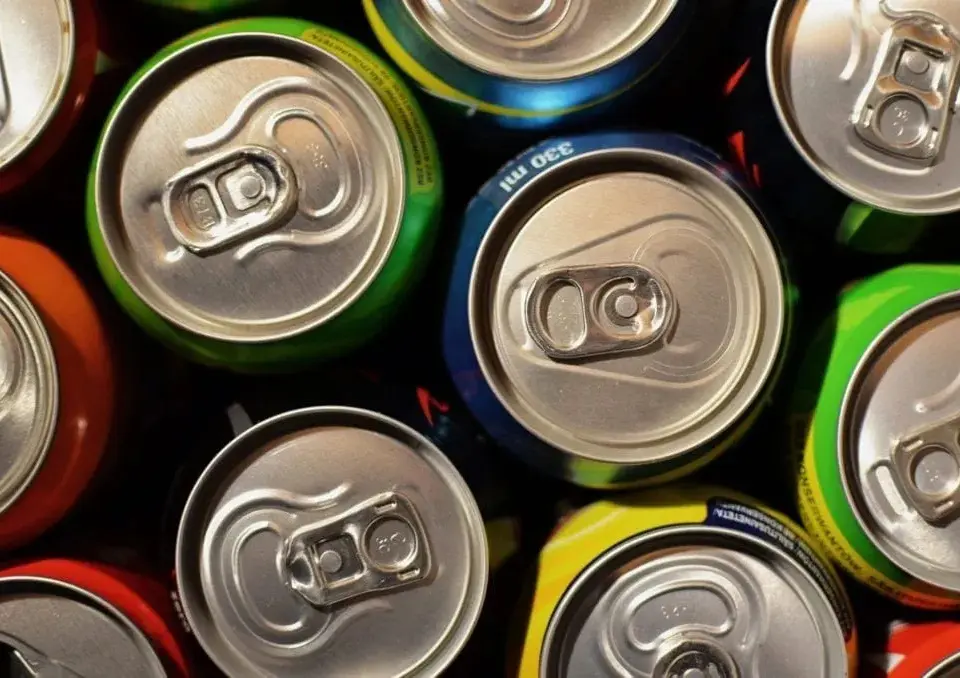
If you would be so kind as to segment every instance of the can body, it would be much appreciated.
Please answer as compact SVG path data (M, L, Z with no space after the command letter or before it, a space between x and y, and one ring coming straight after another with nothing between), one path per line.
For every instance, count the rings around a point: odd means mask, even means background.
M864 678L945 678L960 665L960 626L954 621L937 622L896 622L887 630L885 641L875 646L864 643L866 657L862 669Z
M510 163L481 189L467 209L447 301L444 330L444 352L447 366L463 399L486 430L499 444L534 465L588 487L614 487L664 481L692 472L741 438L768 398L782 364L789 334L792 301L783 263L765 220L734 174L711 152L683 138L669 135L615 133L555 139L534 147ZM757 324L755 337L762 337L764 358L748 369L763 383L762 394L750 399L736 416L729 412L716 415L727 423L712 422L716 431L707 444L688 443L683 452L637 459L640 463L629 463L621 453L610 456L618 461L603 463L607 449L585 451L587 443L560 441L575 425L573 415L557 418L554 432L542 432L533 421L542 419L545 409L521 418L521 406L531 385L524 382L523 396L508 395L519 388L512 375L502 376L508 370L499 362L500 350L486 349L487 344L500 343L521 334L513 320L497 341L484 341L488 323L507 325L498 319L510 317L516 312L509 304L526 297L528 331L537 318L530 315L530 304L539 283L528 285L526 278L509 282L513 289L496 308L488 321L486 281L499 273L493 262L502 237L495 234L518 221L525 230L534 218L512 216L513 205L535 205L543 190L545 206L537 214L550 211L550 195L571 185L558 178L566 171L576 176L575 165L587 167L605 157L615 158L620 154L637 154L656 163L662 158L679 163L710 183L739 211L731 226L758 237L747 260L739 260L732 254L721 266L732 275L749 275L743 284L753 286L768 309L764 321ZM572 259L579 252L601 252L584 256L584 263L618 263L630 259L651 262L651 270L659 271L677 298L683 296L684 273L674 277L659 249L677 237L676 247L694 259L703 256L702 272L718 260L699 243L684 239L687 232L670 230L699 209L679 202L674 212L682 214L676 222L665 218L656 208L632 218L624 217L631 201L644 204L643 191L657 192L663 185L658 174L656 186L620 186L596 199L596 211L618 199L626 205L619 215L612 210L589 221L597 236L578 229L558 241L568 245L583 239L582 247L542 254L543 249L532 249L527 258L542 257L544 269ZM662 383L682 381L690 374L702 374L709 357L672 357L671 341L697 341L701 334L712 334L714 341L727 342L725 331L705 326L688 327L686 338L677 339L684 322L681 314L674 333L653 346L663 357L654 357L651 371L669 370ZM605 362L608 356L602 355L582 364L586 368L606 369L605 374L623 375L623 380L599 381L596 389L610 390L616 402L625 406L629 401L628 385L636 370L633 366ZM537 347L544 341L533 337L525 342L518 339L517 353L535 363L550 365L551 353L559 356L556 365L568 376L577 371L577 363L564 363L563 347L547 346L542 357ZM574 376L557 388L568 403L576 401ZM654 431L680 423L663 421L650 426L638 448L648 443ZM610 358L643 361L643 353L608 354ZM701 286L718 288L728 277L701 281ZM682 367L662 368L663 361L690 362ZM748 305L734 313L745 316L757 311ZM697 300L689 297L678 302L690 309ZM757 370L761 361L769 361L763 378ZM697 427L684 421L691 436L696 440ZM616 167L627 173L632 169L630 161ZM570 205L584 204L585 198L571 199ZM589 420L589 426L603 428L606 424ZM626 445L617 429L616 445ZM639 165L638 180L644 181L643 165ZM602 164L601 180L611 166ZM554 208L548 220L556 220L558 209ZM712 237L730 237L727 230ZM663 393L646 395L650 398L663 398ZM673 187L672 179L665 179L667 186ZM617 237L617 250L610 244ZM555 408L557 396L549 403ZM561 272L561 276L581 274ZM746 345L737 339L735 346ZM732 240L730 252L737 246ZM588 176L589 169L579 171ZM700 224L696 216L691 223ZM552 398L547 392L541 398Z
M65 36L62 59L58 69L61 74L55 78L56 86L63 89L51 103L38 133L35 126L25 148L0 166L0 195L10 193L25 185L45 167L64 144L79 120L92 89L100 55L101 27L92 0L70 0L60 7L66 14L62 20L48 14L37 20L29 12L23 21L41 20L53 23L56 34ZM11 90L8 95L13 103L17 101L16 81L9 72L4 78ZM23 64L13 60L5 64L5 68L37 68L35 63ZM48 32L33 26L36 35L43 35ZM36 84L26 83L27 88L40 85L39 80Z
M583 574L605 560L609 554L632 539L684 529L688 534L673 537L670 543L675 552L691 547L699 538L695 532L717 529L726 534L717 547L736 550L738 537L759 538L792 563L801 563L804 572L817 582L819 603L828 613L830 630L822 629L822 636L834 642L828 649L805 644L806 660L793 665L791 671L810 671L809 675L824 675L816 657L832 655L828 664L831 676L856 676L857 638L850 605L839 579L825 560L821 559L804 533L785 518L741 496L733 495L719 488L689 487L649 491L613 501L602 501L583 508L562 523L541 552L532 599L523 632L523 643L518 675L527 678L560 675L608 675L602 662L593 674L570 668L558 669L565 663L555 657L565 654L556 630L567 598L590 577ZM668 655L671 633L667 630L672 616L662 616L654 628L660 633L654 642L638 645L645 651ZM640 611L647 600L642 592L635 592L635 609ZM737 619L723 626L727 633L739 635ZM685 628L708 629L690 618ZM772 630L752 627L753 632L773 634ZM669 597L669 583L657 589ZM605 656L631 657L615 650ZM769 622L777 616L776 610L770 610ZM622 570L638 566L636 560ZM646 555L637 550L635 557Z
M192 675L185 643L185 636L165 587L152 577L92 562L62 559L44 559L5 566L0 572L0 579L5 583L12 580L37 579L74 587L94 599L104 602L145 636L162 663L166 675L182 678ZM65 636L71 631L67 629L58 631L55 627L49 632ZM107 648L97 645L101 652L107 652ZM56 624L54 619L45 622Z
M804 525L836 562L856 579L898 602L916 607L956 609L960 601L957 591L946 583L937 584L936 566L931 560L929 573L911 565L912 575L892 560L890 527L865 507L864 492L875 492L877 497L900 496L881 501L899 502L889 515L891 519L913 515L919 521L918 512L909 510L910 493L896 475L881 481L864 482L859 475L862 469L893 468L893 464L858 461L853 450L867 424L861 424L854 401L873 383L865 375L869 363L884 355L884 338L926 305L934 305L960 289L960 270L949 266L907 266L886 272L848 287L842 294L836 316L830 320L812 343L792 405L794 449L798 457L798 500ZM949 533L930 527L935 532L924 541L950 540ZM918 526L902 526L903 534L927 528L925 520ZM892 361L908 354L894 349L887 353ZM889 390L908 392L905 382ZM891 439L909 439L910 430ZM913 367L914 374L924 374L919 366ZM946 397L945 407L954 401ZM937 360L932 351L928 359Z
M414 4L375 0L364 0L365 11L377 38L393 60L428 93L449 103L465 116L487 119L508 128L543 128L591 111L601 110L601 105L646 80L681 39L691 17L694 3L688 1L652 3L669 6L641 39L637 38L626 54L586 72L554 77L546 75L554 71L546 64L538 77L524 77L519 71L511 77L509 68L499 72L481 67L450 52L425 27L423 18L432 11L428 8L421 9ZM522 32L523 24L546 21L539 12L526 16L504 7L490 12L500 30L499 39L509 41ZM563 43L563 30L554 25L542 29L550 42ZM480 20L477 24L479 33L496 30ZM601 7L589 11L598 17L606 11ZM581 17L582 32L592 29ZM518 41L517 50L521 53L527 46ZM659 8L646 8L651 14L660 12ZM547 21L556 21L556 17L546 17Z
M120 304L151 335L193 360L243 371L280 369L341 354L368 340L400 306L400 302L415 283L432 246L438 222L441 196L441 177L435 145L427 123L409 91L387 67L357 43L337 33L308 22L290 19L252 19L220 24L194 33L160 52L134 76L111 115L91 171L88 195L88 230L100 270ZM315 53L349 80L357 95L379 109L376 121L382 124L386 150L380 151L372 139L351 139L360 155L346 157L345 163L365 163L363 153L378 154L376 160L389 164L379 173L359 175L365 181L390 181L389 205L372 196L372 209L388 213L388 226L376 232L375 250L362 261L371 271L344 271L343 295L317 289L310 308L329 307L323 318L255 337L264 324L230 320L226 332L218 319L216 332L204 319L202 328L192 322L210 314L196 312L196 304L164 289L161 297L152 296L151 285L133 284L137 264L132 261L150 253L134 248L125 251L114 230L127 227L126 216L113 210L118 196L110 196L111 168L123 150L126 120L133 110L156 111L156 100L141 101L138 97L151 87L164 86L155 70L180 62L188 72L187 78L203 77L188 64L195 51L206 51L216 60L215 44L240 44L251 39L300 60ZM206 195L193 207L202 211L186 216L178 211L156 225L173 248L189 254L181 260L202 277L211 256L227 261L223 248L250 246L265 254L252 254L261 261L234 272L242 276L276 256L287 261L280 267L290 271L296 251L308 258L328 256L321 249L357 223L340 214L346 207L336 190L322 196L325 205L295 207L300 183L310 186L315 179L301 173L334 170L334 178L347 182L353 166L337 166L341 156L331 155L322 139L293 150L317 155L284 159L282 144L274 150L232 146L219 136L206 160L180 172L184 189L201 173L222 171L219 158L232 167L247 157L251 167L278 167L271 176L269 209L263 211L262 192L251 200L231 193L250 214L223 226L237 230L221 241L210 240L190 219L233 219L215 204L227 194ZM276 107L278 117L264 129L267 134L277 133L285 122L302 120L302 113L270 95L262 103ZM278 293L280 303L293 298L267 282L233 286L265 302L267 294ZM308 242L285 246L327 217L326 228L340 226L327 236L306 235ZM276 77L260 84L265 87L285 87ZM265 229L293 228L290 234L264 233ZM286 63L304 77L302 61ZM276 281L276 268L263 268L263 274ZM236 105L247 105L242 98L249 90L236 93ZM301 318L312 313L303 307L292 315ZM290 319L291 313L276 313L277 320ZM317 270L316 259L304 269ZM343 190L356 202L346 182ZM370 232L370 217L361 224ZM195 162L194 154L179 163ZM255 230L263 237L249 240ZM136 218L150 220L145 212Z
M243 8L250 8L262 0L139 0L144 4L177 11L193 12L213 15Z
M0 545L7 548L29 541L51 526L68 512L91 483L104 457L115 421L115 368L106 330L93 302L77 277L58 256L41 244L11 231L0 231L0 270L19 287L36 310L47 333L53 350L58 387L55 431L38 470L14 502L0 516Z

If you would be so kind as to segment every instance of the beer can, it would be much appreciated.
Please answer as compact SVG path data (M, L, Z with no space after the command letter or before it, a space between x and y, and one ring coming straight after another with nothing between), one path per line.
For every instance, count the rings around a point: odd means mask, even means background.
M476 418L498 443L538 467L582 485L604 488L668 480L694 471L742 437L768 398L782 363L790 322L792 298L783 263L764 218L741 184L715 154L684 138L660 134L611 133L549 140L516 158L482 188L467 209L451 282L445 316L444 355L456 386Z
M583 678L643 676L732 678L736 676L775 676L779 678L855 678L857 665L857 639L851 607L839 579L801 530L785 518L751 500L719 488L699 487L653 491L595 503L577 512L560 527L541 551L518 671L521 678Z
M388 55L428 93L456 105L468 116L488 116L506 127L542 127L616 97L646 79L677 45L689 22L694 3L687 0L646 0L626 3L608 0L520 5L502 0L481 4L440 4L424 0L364 0L364 7L374 32Z
M804 524L833 558L855 578L901 603L924 608L960 608L960 522L957 513L960 484L960 449L958 445L960 401L956 383L957 345L955 332L960 326L960 267L912 265L894 269L857 283L843 291L836 314L812 344L793 403L799 460L798 500Z
M190 675L183 634L163 586L149 577L96 563L63 559L45 559L18 564L0 570L0 632L5 651L5 669L12 676L136 676L146 678L185 678Z
M954 621L920 623L896 622L887 630L884 642L878 646L864 645L863 678L950 678L960 672L960 624Z
M78 278L58 256L41 244L11 231L0 230L0 461L0 548L11 548L30 541L62 518L90 485L103 459L115 419L114 368L106 331L94 305Z
M488 568L487 549L480 510L456 468L432 443L409 427L379 414L354 408L320 407L287 412L253 426L224 448L204 472L187 501L178 533L176 564L179 597L187 622L208 654L227 675L314 676L439 675L465 644L478 618L485 596Z
M77 122L91 89L98 64L98 27L92 0L6 0L0 8L0 43L5 47L0 71L0 195L11 192L25 184L47 164L64 143Z
M120 304L147 331L190 359L243 371L279 369L344 353L372 337L394 314L424 268L437 229L441 198L441 171L431 131L406 86L370 52L349 38L309 22L291 19L251 19L219 24L190 35L161 51L135 75L109 117L89 178L88 229L100 270Z

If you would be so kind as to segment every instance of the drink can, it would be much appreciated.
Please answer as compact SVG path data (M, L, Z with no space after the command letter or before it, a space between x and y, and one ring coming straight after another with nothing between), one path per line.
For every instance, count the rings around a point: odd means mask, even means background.
M612 99L646 79L678 44L689 22L694 3L689 0L646 0L628 3L606 0L577 3L566 0L548 5L522 5L501 0L483 4L442 5L426 0L364 0L365 11L375 34L386 52L423 90L462 109L465 115L488 117L507 127L543 127Z
M541 552L523 642L519 671L520 678L589 678L625 676L708 676L715 678L755 675L783 678L855 678L857 663L857 640L852 611L841 582L802 531L789 520L747 498L717 488L701 487L649 491L631 497L597 502L575 513L554 533Z
M424 267L437 229L441 197L440 165L431 131L406 86L370 52L349 38L309 22L291 19L250 19L219 24L190 35L161 51L135 75L109 117L89 176L88 229L100 270L120 304L146 331L191 359L243 371L278 369L343 353L366 341L394 315Z
M10 675L39 676L106 676L127 675L148 678L178 678L190 675L183 632L178 623L171 601L160 583L147 576L92 562L62 559L45 559L25 562L0 569L0 627Z
M813 343L792 405L799 457L799 504L804 523L836 561L855 578L903 604L929 608L960 608L960 522L957 513L960 484L960 450L958 446L960 399L956 384L956 332L960 327L960 267L911 265L891 270L853 285L842 293L836 314Z
M0 44L4 45L3 61L0 69L0 196L24 185L46 165L63 145L77 122L90 93L97 67L99 31L92 0L6 0L0 8Z
M696 470L740 438L766 403L783 360L790 322L791 296L783 264L764 218L739 181L714 154L681 137L655 134L610 133L550 140L517 157L483 187L467 208L446 308L443 351L456 386L477 419L498 443L536 466L582 485L605 488L668 480Z
M882 644L876 646L864 645L863 678L949 678L956 675L960 667L960 624L954 621L920 623L896 622L890 626Z
M115 418L114 367L104 325L94 305L78 278L56 254L37 242L9 230L0 230L0 414L0 548L11 548L31 540L62 518L80 498L101 465Z
M250 427L222 450L204 472L187 501L178 533L176 564L179 598L187 621L208 655L227 675L296 676L439 675L464 646L478 618L485 596L488 571L487 547L480 510L456 468L429 440L404 424L364 409L318 406L284 413Z

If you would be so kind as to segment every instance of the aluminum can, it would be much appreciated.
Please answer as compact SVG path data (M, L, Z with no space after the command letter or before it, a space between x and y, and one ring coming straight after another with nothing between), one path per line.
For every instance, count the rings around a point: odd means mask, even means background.
M635 2L608 0L521 5L503 0L481 4L440 4L424 0L364 0L364 7L374 32L389 56L428 93L452 103L469 116L488 116L506 127L543 127L612 99L648 78L683 36L695 3L688 0L642 0Z
M115 419L115 370L105 328L92 301L77 277L57 255L37 242L8 230L0 230L0 548L10 548L30 541L62 518L82 495L101 465Z
M716 155L683 138L670 135L611 133L551 140L533 148L512 161L480 190L467 209L447 303L444 334L444 355L459 392L483 427L498 443L538 467L582 485L604 488L667 480L692 472L739 439L758 415L777 378L789 332L792 298L783 265L764 218L738 181Z
M62 146L77 122L90 93L98 63L98 26L92 0L5 0L0 8L0 42L4 47L3 61L0 67L0 195L7 194L24 185L42 169Z
M919 623L897 622L890 626L884 643L876 648L865 644L862 671L863 678L950 678L957 675L960 670L960 624L953 621Z
M370 338L392 317L424 268L437 228L441 197L441 177L434 140L418 106L403 83L369 51L343 35L308 22L291 19L251 19L219 24L194 33L161 51L134 76L110 116L91 170L88 198L88 229L100 270L120 304L148 332L192 360L244 371L279 369L344 353Z
M802 518L809 531L850 575L902 604L927 608L960 608L960 524L956 512L960 487L960 448L957 441L960 400L956 384L956 331L960 326L960 267L915 265L893 269L853 285L842 293L836 315L813 342L793 402L795 443L799 457L799 501Z
M625 675L674 677L749 678L855 678L857 663L857 639L851 607L838 577L798 526L754 501L719 488L701 487L658 490L589 505L564 522L541 551L519 668L520 678L612 678Z
M11 675L38 676L135 676L145 678L178 678L190 675L184 634L178 623L172 604L161 584L147 576L96 563L62 559L45 559L13 565L0 570L0 633L7 650L5 667Z
M488 572L487 547L480 510L456 468L434 445L411 428L376 413L352 408L318 407L284 413L253 426L228 445L205 470L187 502L179 530L176 559L178 590L183 612L199 642L221 670L232 676L438 676L461 649L478 619L485 595Z

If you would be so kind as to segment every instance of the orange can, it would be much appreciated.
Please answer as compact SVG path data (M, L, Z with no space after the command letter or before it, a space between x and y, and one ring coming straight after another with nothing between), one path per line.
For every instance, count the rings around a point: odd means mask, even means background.
M945 678L956 675L960 665L960 622L950 620L921 623L898 622L891 625L879 648L867 644L862 678Z
M100 57L100 35L93 0L3 0L0 4L0 43L3 47L3 58L0 64L0 143L0 195L11 192L24 184L49 162L62 146L78 121L91 92Z
M92 480L104 456L115 417L115 371L104 325L92 300L77 277L62 259L43 245L16 232L0 229L0 548L10 548L28 542L53 525L69 511Z

